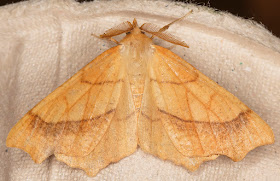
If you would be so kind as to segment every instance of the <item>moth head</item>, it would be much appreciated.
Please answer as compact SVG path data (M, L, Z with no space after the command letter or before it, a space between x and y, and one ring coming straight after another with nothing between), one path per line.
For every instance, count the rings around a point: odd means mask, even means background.
M132 24L134 28L139 27L136 19L134 17L133 23Z
M145 23L140 27L139 27L136 19L134 18L133 22L126 21L106 31L104 34L100 35L100 38L105 38L110 39L119 44L116 40L112 39L113 36L116 36L121 34L126 33L127 36L120 42L125 41L126 41L131 38L138 39L147 39L147 38L151 40L156 36L157 37L173 44L183 46L188 48L189 46L178 38L169 33L165 32L170 26L171 25L177 21L182 19L190 13L193 11L191 11L183 17L172 22L165 26L161 28L153 24L149 23ZM145 33L147 33L151 35L150 37L146 36Z

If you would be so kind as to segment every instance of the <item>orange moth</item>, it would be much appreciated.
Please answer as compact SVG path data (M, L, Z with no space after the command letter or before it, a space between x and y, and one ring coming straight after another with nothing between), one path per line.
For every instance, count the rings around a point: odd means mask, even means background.
M134 153L138 146L146 152L165 160L170 160L176 164L181 165L192 171L196 170L202 162L215 159L220 155L226 155L234 161L241 161L249 151L259 146L274 143L274 136L270 127L254 112L233 95L201 73L191 65L169 50L154 44L152 40L155 36L174 44L189 47L184 43L165 31L177 20L161 28L145 22L140 28L134 18L133 23L127 21L105 32L99 37L112 40L118 45L104 52L83 68L34 107L11 129L6 141L7 147L17 147L27 152L36 163L40 163L50 156L54 154L56 158L72 167L83 169L88 175L93 176L108 165ZM119 42L115 41L112 37L124 33L128 34ZM150 38L145 33L152 35Z

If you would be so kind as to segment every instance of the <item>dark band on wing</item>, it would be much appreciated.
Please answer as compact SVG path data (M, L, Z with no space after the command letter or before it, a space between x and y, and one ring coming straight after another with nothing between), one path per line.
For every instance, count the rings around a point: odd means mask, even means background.
M250 113L253 111L249 109L250 110L244 111L239 113L238 116L233 119L229 121L221 122L212 122L204 121L190 120L186 120L181 118L177 116L160 109L157 110L162 113L178 120L179 121L187 123L191 123L204 124L223 124L230 123L238 121L240 121L240 119L245 120L244 117L245 115ZM159 120L154 120L149 117L149 116L142 112L141 111L141 115L147 119L151 120L152 121L157 121Z
M29 117L30 115L32 120L30 123L29 128L32 129L39 129L41 134L49 134L45 136L55 136L60 133L62 129L66 131L63 132L67 134L72 134L77 132L78 130L82 135L84 131L85 132L91 131L92 128L97 126L97 127L101 125L103 121L109 121L105 118L111 114L114 114L116 110L115 109L111 109L103 114L97 116L89 119L85 119L76 121L70 120L63 120L59 122L55 123L49 122L48 123L44 121L44 119L39 116L40 115L35 114L30 111L28 113ZM84 129L79 129L82 127Z
M85 80L81 80L82 83L85 83L93 85L97 85L110 84L114 84L122 82L124 82L124 80L122 79L118 79L120 80L112 81L104 81L92 83L92 82Z
M170 81L161 81L154 79L153 80L151 77L150 82L156 82L160 84L167 84L180 85L192 82L195 82L197 80L197 76L196 78L189 81L180 82Z

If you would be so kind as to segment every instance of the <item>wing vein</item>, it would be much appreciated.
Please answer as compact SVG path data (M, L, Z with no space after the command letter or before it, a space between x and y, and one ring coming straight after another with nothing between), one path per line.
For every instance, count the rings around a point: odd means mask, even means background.
M105 110L107 110L109 103L111 99L116 86L116 84L114 84L114 86L111 92L110 99L108 100L108 104L106 106ZM109 125L103 135L100 139L98 143L97 142L96 147L100 142L106 133L109 129L109 126L111 125ZM115 109L114 114L111 120L113 120L113 119L115 116L117 109ZM118 102L116 108L118 107L119 101L119 100L121 96L120 96L118 100ZM119 75L117 76L120 76L121 72L119 68L118 71L119 69ZM98 95L100 95L101 89L100 90ZM105 121L108 121L108 119L106 119L106 117L103 118L107 120ZM103 86L105 83L105 81L102 85L102 88ZM92 142L89 144L92 144L93 140L92 138ZM122 84L123 84L122 80L121 83ZM108 74L107 77L109 76ZM117 61L116 59L115 61ZM100 133L100 130L99 131Z
M112 65L112 61L117 61L113 59L108 64L104 70L99 76L96 80L96 82L95 80L96 83L99 78L100 77L107 71L105 70L109 70L110 69ZM105 84L105 82L103 82L100 89L98 91L95 101L94 105L96 104L96 100L97 102L99 95L100 97L101 89L102 91ZM78 134L75 134L75 138L71 146L70 151L71 149L74 145L73 143L75 143L78 137ZM87 92L80 97L82 97L86 94L88 94L92 89L94 85L92 85L90 89L87 91L85 91ZM80 121L79 124L79 128L78 133L81 127L82 121ZM110 74L106 74L106 76L105 81L109 76ZM112 89L111 94L109 101L110 101L113 91ZM108 106L108 104L107 104L105 109L105 113ZM84 111L84 115L85 115L86 109L85 107ZM91 129L92 131L93 127L91 124ZM114 84L114 88L115 86L117 84ZM111 74L113 73L111 72L110 72ZM93 108L92 112L94 110ZM101 130L97 131L100 132L100 131ZM93 142L89 143L92 144L92 143ZM92 141L94 140L93 138ZM94 108L96 108L95 106ZM99 141L100 143L100 140Z
M33 128L34 127L32 130L32 131L28 137L27 139L26 137L24 144L24 149L29 143L29 142L33 135L37 127L38 121L36 118L35 121Z
M179 80L185 89L186 91L190 92L190 90L184 85L182 80L179 78L180 77L176 75L175 72L165 60L164 57L161 56L161 58L163 61L171 71L175 77ZM192 124L195 129L196 134L199 141L200 146L203 152L204 152L204 150L202 145L201 140L199 136L199 134L197 130L197 127L193 121ZM187 95L186 98L190 114L192 120L193 118L192 114L191 112L193 111L191 111Z
M116 108L113 114L113 116L111 120L113 120L115 117L116 113L118 109L117 108L119 105L120 101L119 101L121 96L120 95L117 102ZM97 144L95 145L97 146L106 134L108 132L110 125L109 125L104 133ZM121 90L120 94L122 94L123 87L124 81L121 81ZM114 90L113 92L112 90L111 93L109 101L111 100ZM119 72L119 76L120 76L122 72L120 70ZM116 84L114 84L114 86L113 90L115 89ZM107 104L105 110L106 110L109 104ZM105 117L104 120L105 118L107 122L109 120ZM92 142L91 143L92 145Z
M260 138L260 141L261 139L263 143L265 141L263 140L261 135L260 137L260 133L256 130L259 130L257 129L254 121L247 118L248 117L249 117L251 116L247 114L249 113L245 112L246 118L248 121L249 122L250 122L254 125L254 129L256 133L257 133L259 138Z
M56 143L59 143L61 139L61 137L63 134L65 130L66 125L66 121L63 121L63 127L61 132L58 136L57 134L57 138L55 138ZM102 74L106 71L110 64L113 59L111 57L110 59L109 57L108 62L106 60L103 64L107 63L106 62L109 64L106 67L95 80L96 82L99 79ZM79 100L93 88L93 86L83 94L74 102L70 108L67 109L70 110L77 102ZM101 89L102 89L103 85L102 86L99 90L98 94L99 94ZM65 115L65 113L60 117L60 118ZM83 123L82 122L81 120L79 124ZM77 137L76 135L75 140ZM71 148L73 145L72 143ZM112 55L111 53L110 55ZM106 57L108 57L107 55ZM79 126L80 128L80 125Z
M161 90L161 95L163 95L163 93L162 89L162 85L161 85L157 82L156 82L158 85L160 92ZM167 103L164 97L164 95L163 98L163 99L165 103L166 108L168 108L167 105ZM171 141L174 146L177 150L179 152L181 151L174 145L173 141ZM192 141L190 141L190 142L192 146L193 148L194 146L192 145L194 145ZM164 124L162 118L161 121L162 125L166 125ZM175 128L173 124L170 125L174 128L172 129L175 130ZM169 134L167 134L170 140L172 140ZM165 129L167 129L166 126L164 126ZM166 130L165 131L168 133L168 131ZM186 135L187 136L185 132L184 135ZM158 70L157 73L155 74L158 74ZM159 68L159 66L156 67Z
M84 95L88 94L90 90L95 86L93 85L86 91L85 92L85 93L80 96L77 100L76 99L74 103L72 103L72 105L64 112L69 112L69 111L72 107L76 105L76 104ZM98 80L104 73L108 68L111 68L109 67L113 65L109 64L112 63L108 60L112 60L110 61L114 60L112 59L107 60L109 61L107 66L106 67L105 69L104 67L104 71L102 71L98 77L96 79L94 83L96 83ZM102 89L104 84L102 84L102 87L98 90L101 90ZM60 118L64 116L63 114ZM104 63L105 65L105 62Z

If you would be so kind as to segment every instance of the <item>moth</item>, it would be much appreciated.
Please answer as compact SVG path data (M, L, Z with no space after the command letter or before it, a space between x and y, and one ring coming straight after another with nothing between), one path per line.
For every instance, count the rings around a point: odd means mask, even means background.
M101 54L40 102L23 117L11 130L6 141L6 146L19 148L27 152L36 163L40 163L50 156L54 154L56 158L72 167L83 169L90 176L95 176L101 169L134 153L138 146L146 152L165 160L169 160L192 171L198 169L199 165L205 161L216 159L220 155L226 155L234 161L241 161L249 151L259 146L274 143L274 136L270 127L253 111L232 94L207 77L170 50L154 44L152 40L155 36L176 45L188 47L188 45L165 31L180 18L161 28L155 25L148 23L138 26L136 19L132 22L127 21L105 32L99 37L114 41L118 45ZM124 33L128 34L119 43L113 37Z

